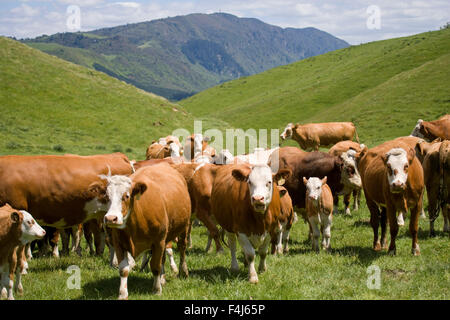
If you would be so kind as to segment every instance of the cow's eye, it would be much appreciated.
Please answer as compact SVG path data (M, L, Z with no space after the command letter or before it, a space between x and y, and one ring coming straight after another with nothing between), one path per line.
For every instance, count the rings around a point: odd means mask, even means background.
M407 172L409 167L410 166L406 165L404 167L405 172Z

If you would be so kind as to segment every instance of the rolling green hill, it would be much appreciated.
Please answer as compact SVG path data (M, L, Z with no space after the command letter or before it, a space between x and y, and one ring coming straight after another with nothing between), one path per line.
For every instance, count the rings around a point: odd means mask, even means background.
M348 46L346 42L318 29L312 28L297 29L276 27L253 18L241 18L225 13L193 14L97 30L89 32L63 33L31 39L27 39L23 42L45 52L84 66L101 71L144 90L160 95L172 100L178 100L225 81L256 73L305 58Z
M225 83L197 94L180 102L184 106L196 117L208 116L226 121L233 127L248 128L278 128L282 130L289 122L299 123L337 121L353 121L357 126L361 141L371 145L402 135L409 135L419 118L430 120L450 111L450 28L402 38L374 42L335 51L269 70L265 72Z
M94 154L121 151L134 158L140 159L145 158L145 149L152 140L170 133L176 128L185 128L189 130L193 127L193 118L182 107L172 104L165 99L136 88L102 73L73 64L49 55L13 40L0 36L0 154L54 154L63 153Z

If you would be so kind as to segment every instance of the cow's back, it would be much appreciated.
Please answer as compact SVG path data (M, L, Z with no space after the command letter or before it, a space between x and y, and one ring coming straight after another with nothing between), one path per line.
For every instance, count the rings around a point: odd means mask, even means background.
M331 122L329 123L319 123L307 124L303 126L307 134L308 138L313 139L318 138L321 146L326 146L335 144L340 141L347 140L352 140L355 133L356 128L352 122Z

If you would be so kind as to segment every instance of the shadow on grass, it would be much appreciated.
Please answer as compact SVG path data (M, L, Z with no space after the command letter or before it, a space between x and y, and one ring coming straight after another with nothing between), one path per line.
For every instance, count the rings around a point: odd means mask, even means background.
M342 256L348 256L357 257L360 263L364 265L371 265L373 261L377 259L386 254L386 250L375 252L372 247L364 246L366 247L358 246L347 246L337 249L331 249L331 254L338 254Z
M370 222L371 221L363 220L357 220L359 221L355 221L353 225L355 227L371 227Z
M83 300L117 299L119 293L120 279L118 274L117 276L108 278L101 279L96 281L92 281L85 284L82 288L83 294L76 299ZM142 273L140 274L129 274L127 286L130 294L152 294L153 282L153 276L147 276Z
M211 268L205 269L199 269L191 270L189 275L194 278L198 278L210 283L214 283L221 282L223 283L231 279L239 279L243 280L247 279L247 267L243 267L243 263L240 263L240 267L238 272L231 272L230 269L223 266L216 266Z

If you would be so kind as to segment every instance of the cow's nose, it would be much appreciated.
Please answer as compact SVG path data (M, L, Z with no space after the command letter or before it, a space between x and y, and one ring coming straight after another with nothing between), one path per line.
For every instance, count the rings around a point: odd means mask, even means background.
M264 196L254 196L252 197L255 202L263 202L264 200Z
M42 236L43 238L46 234L46 231L44 230L42 230Z
M105 224L112 223L117 223L118 218L116 217L118 216L112 215L108 215L110 216L105 216L104 219Z

